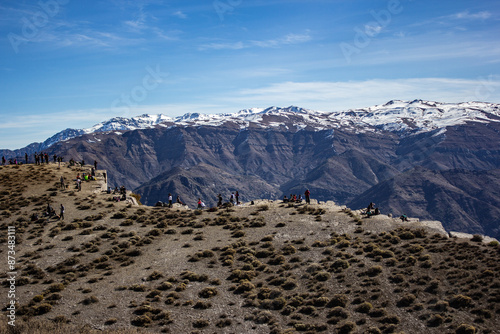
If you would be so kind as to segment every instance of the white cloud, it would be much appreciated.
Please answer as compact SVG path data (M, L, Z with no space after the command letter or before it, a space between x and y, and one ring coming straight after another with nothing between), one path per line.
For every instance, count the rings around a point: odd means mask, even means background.
M243 89L227 95L231 97L222 98L234 104L247 106L264 107L273 105L280 106L296 105L313 109L326 111L347 109L381 104L393 99L409 100L420 99L443 102L458 102L478 100L500 103L500 77L496 76L491 77L474 79L424 78L388 80L379 79L360 81L332 82L283 82L256 89Z
M212 49L217 50L228 49L233 50L250 48L254 47L265 48L272 48L279 47L285 45L299 44L307 42L311 40L311 37L307 31L306 33L302 34L288 34L280 38L275 39L263 40L252 40L245 42L240 41L236 42L228 43L210 43L202 45L198 48L201 50L207 50Z
M483 11L475 13L471 13L468 11L464 11L462 12L456 13L452 15L448 16L448 18L458 19L475 20L484 20L489 19L492 15L491 13L487 11Z
M368 36L373 37L379 34L382 30L382 26L381 26L377 24L368 24L363 28L365 28L364 30Z
M175 12L172 15L177 17L181 19L186 19L187 17L187 15L181 11L180 10Z
M240 42L226 43L211 43L200 46L199 50L211 50L209 49L218 50L236 50L243 49L247 47L243 42L239 41Z

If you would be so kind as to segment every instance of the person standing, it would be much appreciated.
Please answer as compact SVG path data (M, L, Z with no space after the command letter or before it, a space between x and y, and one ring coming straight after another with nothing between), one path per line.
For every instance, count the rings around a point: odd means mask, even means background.
M6 163L6 159L3 155L2 157L2 165L5 165Z
M306 189L305 194L305 196L306 204L310 204L310 193L309 189Z
M171 192L170 194L169 192L168 197L169 208L172 208L172 200L173 200Z
M98 164L96 160L94 162L94 167L96 171L97 169L97 164Z
M64 220L64 213L65 209L62 203L60 206L60 220Z
M29 154L25 153L25 163L28 164L28 155Z
M240 204L239 199L239 193L240 192L236 191L235 196L236 200L236 204L239 205Z
M60 183L61 189L65 189L64 177L62 175L60 178Z

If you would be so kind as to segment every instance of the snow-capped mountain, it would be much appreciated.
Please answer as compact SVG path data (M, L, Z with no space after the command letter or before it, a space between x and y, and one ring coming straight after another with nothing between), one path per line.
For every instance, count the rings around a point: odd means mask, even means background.
M397 132L405 135L431 131L449 126L458 125L467 122L500 122L500 105L481 102L471 102L454 104L425 101L420 100L408 101L393 100L383 105L337 112L326 112L309 110L293 106L286 108L271 107L266 109L255 108L243 110L233 114L223 114L207 115L193 114L188 117L184 116L175 119L174 123L180 126L194 126L199 125L216 126L229 122L237 123L242 129L248 127L250 123L263 127L284 127L299 129L308 128L318 130L341 128L359 133L367 131L375 131L379 130Z
M151 128L159 124L172 121L172 118L169 117L162 114L152 115L146 114L130 118L118 117L113 118L107 121L99 123L90 128L84 129L83 128L83 132L87 134L89 133L98 132L114 131L121 130L133 130Z
M357 109L334 113L329 114L329 118L340 122L344 125L350 125L353 129L367 127L373 127L382 129L386 131L400 132L405 131L414 134L414 133L425 132L456 125L463 124L466 122L500 122L500 105L496 104L480 102L452 103L444 103L416 100L410 102L397 100L393 100L383 105L361 109Z
M211 114L189 113L173 118L160 114L151 115L145 114L130 118L116 117L100 123L85 129L66 129L49 138L42 143L30 145L29 151L43 150L59 142L87 134L114 131L125 131L151 128L159 126L164 127L178 126L182 127L195 126L218 126L228 123L234 124L244 129L250 126L268 128L280 128L285 130L296 131L305 129L318 131L332 129L341 129L357 133L387 131L398 133L402 137L418 133L431 131L469 122L500 122L500 105L482 102L446 103L418 100L410 101L392 100L382 105L336 112L315 111L294 106L283 108L277 107L244 109L234 113L227 114Z
M235 113L227 114L209 114L189 113L175 118L171 118L164 115L143 115L129 119L125 118L114 118L82 131L88 133L117 130L131 130L152 127L157 125L164 126L218 126L230 122L236 124L241 128L247 128L251 125L262 127L284 127L290 130L311 129L318 130L341 128L358 133L377 130L397 132L404 136L417 133L431 131L449 126L464 124L464 122L500 122L500 105L496 104L480 102L452 103L443 103L419 100L409 101L392 100L385 104L364 108L335 112L314 111L294 106L283 108L277 107L245 109Z

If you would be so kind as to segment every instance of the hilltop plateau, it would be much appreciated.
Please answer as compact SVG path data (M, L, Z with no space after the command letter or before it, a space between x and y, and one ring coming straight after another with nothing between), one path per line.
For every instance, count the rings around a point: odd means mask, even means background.
M138 205L138 196L128 192L125 200L116 201L120 195L105 192L107 185L102 169L96 170L96 180L83 182L81 191L75 188L76 174L90 173L90 166L51 165L12 165L0 167L0 249L5 267L8 250L8 232L15 231L15 285L15 327L8 325L9 318L1 316L0 333L137 333L404 333L500 333L500 248L497 241L488 241L478 234L471 238L451 238L438 221L401 220L383 215L368 217L359 210L353 210L329 201L312 200L310 205L272 200L249 199L238 206L216 209L194 210L176 203L172 208ZM2 269L1 296L6 296L11 288L9 270ZM56 216L43 216L49 203L56 211ZM60 203L65 206L64 221L58 218ZM2 312L6 313L8 301L3 298ZM65 181L65 187L60 186L61 175Z

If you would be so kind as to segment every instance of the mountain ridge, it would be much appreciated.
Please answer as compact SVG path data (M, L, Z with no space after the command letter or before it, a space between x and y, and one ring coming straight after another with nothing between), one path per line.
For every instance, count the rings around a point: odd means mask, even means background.
M152 128L158 126L215 126L230 122L234 122L242 128L247 128L251 123L267 127L278 127L284 122L290 128L294 127L298 130L311 127L317 130L347 128L353 131L367 131L379 129L386 131L405 133L413 133L426 132L459 124L469 121L477 122L496 121L500 122L500 104L480 102L445 103L420 100L407 101L397 100L391 100L384 104L365 108L350 109L336 112L317 111L294 106L283 108L279 107L257 108L244 109L234 113L227 114L211 114L189 113L172 118L163 114L144 114L130 118L116 117L96 124L90 128L78 129L69 128L57 133L41 143L33 143L24 148L14 150L0 150L6 156L8 151L21 156L25 150L29 154L46 149L58 142L68 140L86 134L90 134L98 132L123 131ZM282 118L273 120L273 116L281 116Z

